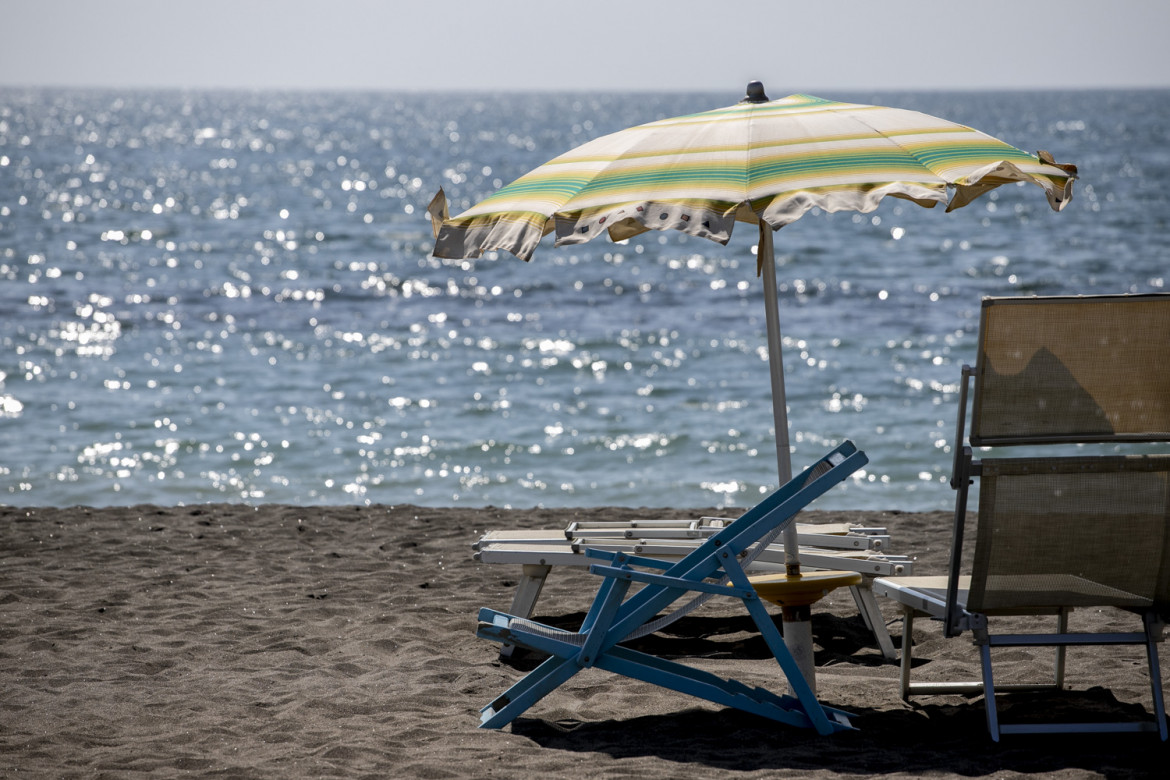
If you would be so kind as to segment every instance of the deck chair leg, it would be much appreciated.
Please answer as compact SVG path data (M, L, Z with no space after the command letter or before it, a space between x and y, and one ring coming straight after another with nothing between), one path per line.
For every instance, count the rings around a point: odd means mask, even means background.
M789 651L784 640L767 611L759 600L746 600L745 605L788 680L792 693L801 704L813 726L822 736L833 732L833 727L798 663Z
M1168 737L1167 721L1163 695L1158 653L1157 646L1157 632L1161 629L1156 623L1157 619L1148 613L1143 619L1145 626L1147 654L1150 670L1150 677L1157 728L1161 740L1166 741Z
M860 613L865 623L873 635L884 658L891 661L897 660L897 653L894 647L879 606L873 593L870 580L866 579L862 585L852 586L850 590Z
M985 639L979 644L982 668L985 705L988 727L991 738L995 743L1000 741L1000 731L996 706L996 701L990 652L990 643Z
M536 564L524 564L522 568L522 575L508 613L519 617L528 618L532 616L537 601L547 578L551 570L551 566ZM513 644L502 644L499 654L500 659L507 659L511 657L515 649Z
M705 671L616 645L600 661L599 668L718 704L735 708L790 725L815 728L822 736L849 727L849 713L817 704L814 711L806 711L791 697L777 695L761 688L752 688L736 680L726 679Z
M573 660L553 656L548 659L481 710L480 728L498 729L510 723L542 698L572 677L581 669Z
M806 678L802 670L760 599L753 592L751 597L742 599L744 604L761 634L787 678L792 693L803 708L804 712L817 732L825 736L836 729L830 722L830 717L817 698L813 687ZM735 557L722 552L724 570L733 584L751 593L751 585L746 573Z
M1057 690L1062 689L1064 681L1067 647L1064 645L1058 645L1055 650L1054 683ZM1068 619L1069 609L1061 608L1058 613L1058 622L1057 633L1062 635L1067 633L1068 627Z
M601 588L582 625L581 632L588 632L588 637L577 656L576 662L583 667L593 666L611 625L631 584L630 581L607 578Z

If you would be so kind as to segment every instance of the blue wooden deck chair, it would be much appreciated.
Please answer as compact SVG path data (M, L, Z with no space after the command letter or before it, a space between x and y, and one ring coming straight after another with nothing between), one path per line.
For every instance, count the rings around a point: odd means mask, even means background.
M844 443L679 561L667 562L620 552L589 550L590 555L610 562L591 566L590 572L605 578L578 632L566 631L487 608L480 610L478 636L502 643L509 643L548 654L549 658L481 711L481 728L501 728L583 669L594 667L756 714L793 726L812 727L823 735L851 728L848 713L820 705L744 572L747 560L794 520L800 510L869 461L850 441ZM793 695L779 695L622 646L622 642L688 593L713 594L742 600L788 681ZM631 594L633 583L643 586Z

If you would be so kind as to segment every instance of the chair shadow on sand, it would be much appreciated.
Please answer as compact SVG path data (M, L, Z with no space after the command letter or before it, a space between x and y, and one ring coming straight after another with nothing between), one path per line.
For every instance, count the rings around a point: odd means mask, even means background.
M723 616L690 615L676 621L657 632L623 644L636 650L669 659L690 658L731 658L749 660L771 660L773 655L748 614ZM873 643L872 633L858 614L845 617L818 613L813 628L816 648L815 661L818 667L846 661L852 664L877 667L888 664ZM536 620L554 627L573 630L580 626L585 616L584 611L566 614L538 616ZM509 666L526 672L536 667L545 656L519 648L511 659L500 659ZM775 614L772 619L778 630L783 631L781 615Z
M860 730L834 735L831 741L805 730L779 729L764 719L729 709L714 712L693 708L669 714L600 721L517 719L512 725L512 733L532 740L544 748L607 755L615 759L651 757L689 765L702 772L714 770L795 770L855 773L860 777L891 773L952 774L977 777L1004 772L1041 773L1080 770L1116 778L1144 776L1151 764L1163 765L1170 751L1140 734L1079 734L1039 735L994 744L988 739L980 696L961 703L908 705L896 710L851 707ZM1095 688L1078 695L1072 705L1079 714L1094 708L1140 716L1141 706L1119 703L1107 689ZM1069 707L1067 692L1060 702L1037 696L1019 704L1020 708Z
M548 749L605 754L615 759L653 757L709 770L823 770L830 765L834 771L862 776L884 773L946 772L978 777L1004 771L1032 773L1072 770L1096 771L1107 777L1130 777L1145 770L1153 756L1170 757L1165 744L1152 745L1146 736L1129 734L1042 735L996 744L987 739L982 696L948 696L910 705L891 697L890 708L845 707L856 715L857 731L839 733L829 741L807 730L777 728L773 722L734 710L684 709L674 713L601 720L517 718L511 731ZM767 661L772 655L747 616L687 616L661 632L632 641L629 646L658 656ZM817 613L813 624L817 668L874 668L886 665L861 617ZM1076 693L1006 697L1002 707L1014 717L1094 717L1095 713L1141 717L1143 706L1119 701L1104 687ZM538 618L548 624L571 629L581 623L584 612ZM541 661L534 653L519 653L507 664L525 671ZM891 681L861 678L859 685L891 685Z

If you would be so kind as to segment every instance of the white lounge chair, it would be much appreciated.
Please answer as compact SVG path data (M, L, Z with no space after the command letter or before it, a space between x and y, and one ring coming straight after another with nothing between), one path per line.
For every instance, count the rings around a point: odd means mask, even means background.
M666 559L679 559L734 521L727 518L704 517L697 520L633 520L626 522L574 523L562 530L489 530L473 545L475 559L481 563L519 565L522 572L509 613L530 618L553 566L586 566L592 563L586 554L588 548ZM850 571L863 575L861 584L849 587L859 611L884 656L895 661L897 654L870 586L874 577L913 574L912 558L888 553L889 537L884 528L869 528L842 523L797 524L802 569ZM784 544L773 543L752 562L750 574L785 572ZM505 643L500 656L508 657L513 649Z

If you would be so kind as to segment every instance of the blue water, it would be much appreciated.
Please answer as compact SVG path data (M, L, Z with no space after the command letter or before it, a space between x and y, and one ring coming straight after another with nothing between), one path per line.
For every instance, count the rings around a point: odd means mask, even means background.
M528 265L508 255L460 263L432 259L426 204L441 184L454 212L570 146L629 125L734 102L740 95L443 95L344 93L131 92L3 89L0 98L0 502L19 505L119 505L216 501L457 505L749 505L776 481L761 283L755 276L755 230L742 225L727 247L673 233L650 233L621 246L602 241L557 251L548 239ZM1027 150L1046 149L1082 171L1073 203L1061 214L1051 213L1038 187L1005 187L950 215L892 199L872 215L812 214L776 234L794 464L804 465L844 438L853 439L872 459L867 471L820 500L820 507L922 510L949 506L948 469L960 366L973 359L977 310L983 295L1144 292L1163 289L1170 267L1167 245L1170 91L1130 92L835 94L826 97L915 108L968 123Z

